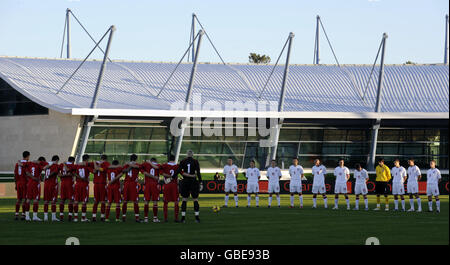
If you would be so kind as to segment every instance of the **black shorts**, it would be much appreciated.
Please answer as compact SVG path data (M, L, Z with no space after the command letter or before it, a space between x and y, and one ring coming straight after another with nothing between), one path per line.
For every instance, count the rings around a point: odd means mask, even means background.
M191 195L193 199L194 199L198 198L199 194L199 183L196 179L190 178L184 178L180 183L180 193L183 198L187 198Z
M376 194L380 194L378 195L384 194L388 194L388 185L387 187L388 182L386 182L376 181L375 186L375 190Z

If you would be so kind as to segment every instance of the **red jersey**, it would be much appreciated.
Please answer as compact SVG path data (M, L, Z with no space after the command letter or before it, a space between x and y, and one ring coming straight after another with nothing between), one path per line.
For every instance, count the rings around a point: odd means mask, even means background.
M160 173L160 170L158 169L153 168L148 162L143 162L145 163L141 164L141 172L148 172L154 176L159 177ZM158 181L151 177L145 176L145 183L155 182L158 183ZM160 166L160 165L156 163L152 163L156 166Z
M178 169L179 165L175 163L168 162L168 163L163 164L161 167L161 172L170 175L172 177L174 176L175 173ZM172 183L178 183L178 182L177 178L173 179L173 177L172 179L171 182Z
M121 173L123 169L122 167L117 167L119 168L115 168L107 169L106 174L107 172L107 178L109 182L115 180L114 183L110 184L108 184L112 187L120 187L120 181L115 178Z
M138 182L138 178L141 167L140 165L136 163L137 166L139 166L139 168L133 168L128 172L126 174L124 182L126 183L131 182ZM127 164L125 165L124 165L123 169L125 169L129 168L129 165Z
M47 168L44 173L45 173L45 183L53 184L57 184L58 182L58 174L60 170L60 165L55 163L54 163ZM54 174L55 173L57 174Z
M35 183L39 183L41 180L41 175L43 168L45 165L45 164L41 162L37 163L33 162L27 162L27 167L26 165L27 172L31 173L32 176L38 180L31 179L33 178L29 178L29 182L31 181Z
M78 176L82 178L83 179L81 179L77 177L76 183L79 184L87 185L89 184L90 172L91 174L94 170L94 166L92 162L89 162L85 164L87 165L81 164L77 165L77 170L76 172Z
M65 164L63 163L58 166L60 166L61 180L62 183L72 183L73 185L73 174L76 173L77 169L77 165L74 165L76 164L70 162L66 162ZM66 168L65 170L64 168L64 164Z
M106 161L97 161L96 164L100 166L101 170L99 170L94 174L94 178L93 180L94 184L106 184L107 174L107 170L110 165L110 163Z
M26 183L27 181L27 176L25 172L26 172L26 166L28 162L27 160L20 160L22 166L19 166L19 163L16 163L14 171L14 174L16 183Z

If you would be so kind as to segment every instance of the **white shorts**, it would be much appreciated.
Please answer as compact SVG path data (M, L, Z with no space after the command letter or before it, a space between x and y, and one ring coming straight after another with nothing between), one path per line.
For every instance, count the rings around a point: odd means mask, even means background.
M355 195L360 195L358 194L367 195L368 191L367 186L364 182L364 184L355 184Z
M415 184L414 182L410 183L408 181L407 186L407 192L410 194L417 194L419 191L418 187L418 183L416 182Z
M232 192L235 193L237 192L237 182L227 181L225 181L225 187L224 189L226 193Z
M313 185L312 189L312 193L314 194L318 194L318 193L322 194L326 193L326 190L325 185Z
M345 183L337 183L336 182L335 187L334 193L337 194L347 194L347 184Z
M270 183L269 181L268 189L268 193L279 193L280 191L280 187L278 182L276 183Z
M405 194L404 185L403 183L393 183L392 186L392 194L395 195L403 195Z
M259 191L259 184L257 183L247 183L247 193L249 194L254 193L258 193Z
M428 184L427 182L427 196L438 196L439 194L439 189L438 184Z
M290 193L301 193L302 191L302 186L300 181L300 183L298 182L290 182L289 189L290 189Z

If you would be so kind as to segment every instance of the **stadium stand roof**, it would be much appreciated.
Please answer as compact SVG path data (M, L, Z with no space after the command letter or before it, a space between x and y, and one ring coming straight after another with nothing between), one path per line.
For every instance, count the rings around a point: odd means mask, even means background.
M290 65L284 108L284 113L373 113L376 100L377 86L377 67L365 93L365 89L372 65ZM65 113L89 115L89 109L97 80L101 61L87 61L60 92L56 93L79 65L81 60L11 57L0 57L0 76L15 89L32 100L50 109ZM176 65L172 63L119 61L108 62L98 100L96 114L140 113L152 111L159 114L169 110L172 102L184 100L191 70L192 64L182 63L159 97L156 96ZM438 114L448 117L449 107L449 65L439 64L428 65L385 65L384 86L382 96L381 112L393 114L400 113ZM220 64L200 63L198 67L194 84L193 93L201 93L202 101L214 100L218 102L256 100L265 83L273 65L234 64ZM283 66L277 66L271 79L261 96L261 100L278 101L283 71Z

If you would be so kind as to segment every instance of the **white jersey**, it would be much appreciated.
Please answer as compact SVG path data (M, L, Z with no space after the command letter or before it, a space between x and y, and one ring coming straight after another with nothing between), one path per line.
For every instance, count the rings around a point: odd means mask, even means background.
M356 181L355 184L366 184L366 181L369 177L367 170L363 169L361 171L355 170L354 173L354 177Z
M345 184L347 181L347 175L351 174L350 173L349 169L346 166L342 167L339 166L335 168L334 172L334 176L336 176L336 183L343 184Z
M281 171L279 167L269 167L267 170L267 178L269 179L269 183L279 183L279 177L281 177L282 176Z
M440 169L435 168L433 169L429 169L427 172L427 184L438 184L439 180L440 178L441 180L441 174L439 170Z
M246 172L247 183L258 183L259 179L257 178L260 177L260 173L259 169L255 167L256 168L248 168Z
M290 182L293 183L301 183L301 177L304 173L303 167L299 165L296 166L292 165L291 165L289 169L289 173L291 178Z
M321 165L319 166L314 166L312 167L313 181L313 186L316 186L325 185L325 178L326 170L325 166Z
M404 181L404 177L408 176L407 175L406 169L404 167L400 166L401 167L393 167L391 170L391 174L393 177L393 183L403 183Z
M408 184L413 183L417 183L418 181L418 177L421 176L421 172L418 166L414 165L415 166L410 166L407 171L408 175L408 179L407 180Z
M230 182L234 182L236 181L236 177L239 172L238 171L238 167L234 164L230 166L229 165L225 165L223 172L223 173L225 176L225 181Z

